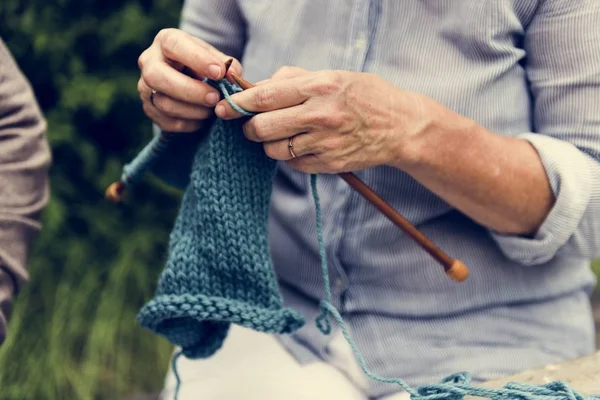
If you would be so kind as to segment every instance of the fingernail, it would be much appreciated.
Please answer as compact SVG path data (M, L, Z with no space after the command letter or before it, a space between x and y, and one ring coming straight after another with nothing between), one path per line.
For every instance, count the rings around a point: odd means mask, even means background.
M205 100L208 105L213 106L217 104L219 100L219 95L215 92L210 92L205 96Z
M209 68L209 73L211 78L215 79L219 79L219 78L221 74L221 67L217 65L211 65Z
M225 106L221 105L219 105L215 108L215 112L218 117L222 118L226 116L226 113Z

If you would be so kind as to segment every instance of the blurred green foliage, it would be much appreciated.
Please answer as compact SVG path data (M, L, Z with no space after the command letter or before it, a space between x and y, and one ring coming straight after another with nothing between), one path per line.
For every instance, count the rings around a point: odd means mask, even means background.
M48 136L53 150L53 166L51 170L52 197L43 217L43 232L38 238L29 265L31 280L20 294L11 318L8 340L0 351L0 400L121 399L136 393L157 391L162 385L171 350L167 342L142 329L135 321L137 311L152 295L164 258L172 222L175 217L179 194L149 179L123 204L117 206L106 202L103 197L106 186L119 177L122 165L130 160L151 137L150 123L143 114L136 87L139 74L136 60L161 28L177 26L182 0L69 0L45 1L0 0L0 33L30 81L49 123Z

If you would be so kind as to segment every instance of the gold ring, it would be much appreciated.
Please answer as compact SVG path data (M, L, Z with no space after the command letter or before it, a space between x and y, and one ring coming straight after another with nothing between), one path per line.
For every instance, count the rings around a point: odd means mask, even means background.
M154 95L158 92L154 89L151 89L150 97L150 101L153 107L154 106L155 108L154 101Z
M290 137L288 144L288 149L290 154L292 158L296 158L296 156L293 149L293 141L292 143L293 137Z

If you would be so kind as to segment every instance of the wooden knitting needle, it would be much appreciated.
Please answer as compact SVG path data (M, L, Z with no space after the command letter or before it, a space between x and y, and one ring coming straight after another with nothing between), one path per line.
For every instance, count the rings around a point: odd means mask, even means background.
M367 185L353 173L350 172L338 173L341 178L379 210L383 214L413 239L426 251L442 265L447 275L452 279L458 282L464 281L469 276L469 271L465 264L459 260L453 259L440 249L413 225L390 205L380 197ZM235 82L244 90L255 86L232 72L229 74ZM231 61L228 61L227 68L231 65Z

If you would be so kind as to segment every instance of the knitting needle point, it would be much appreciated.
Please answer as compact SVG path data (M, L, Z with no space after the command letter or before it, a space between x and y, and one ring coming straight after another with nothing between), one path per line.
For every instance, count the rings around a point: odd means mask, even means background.
M461 261L450 257L444 251L440 249L424 235L420 231L379 196L367 185L354 174L350 172L337 174L354 189L378 209L383 214L407 234L435 259L442 265L445 271L446 275L455 281L460 282L464 281L469 276L469 271L465 264ZM254 87L251 83L231 72L230 74L234 81L244 90Z
M225 78L227 79L227 76L230 68L233 63L233 58L230 58L226 60L224 64L225 64ZM230 82L231 83L235 83L231 81L233 80L232 79L228 79Z
M245 90L251 88L255 86L246 80L236 75L235 73L231 72L230 74L233 79L241 88Z
M233 62L233 58L229 58L229 59L225 61L224 66L225 64L225 73L227 73Z

